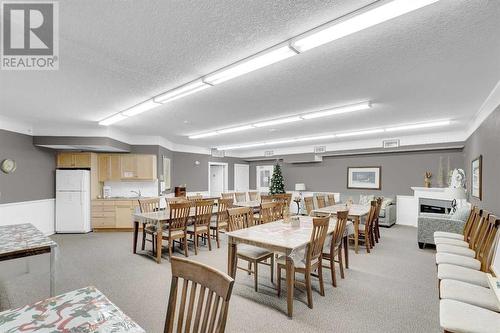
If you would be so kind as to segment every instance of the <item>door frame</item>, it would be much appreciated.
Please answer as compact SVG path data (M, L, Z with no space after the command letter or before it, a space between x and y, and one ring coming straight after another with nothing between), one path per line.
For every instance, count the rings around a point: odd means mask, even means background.
M270 172L270 177L272 177L272 174L274 170L274 165L272 164L270 165L260 165L256 166L256 184L255 182L256 190L259 191L266 191L265 188L260 188L259 185L260 182L258 181L260 180L259 173L259 168L266 167L270 167L271 173ZM267 188L267 191L269 191L269 188Z
M212 165L216 165L223 166L223 174L224 172L223 179L224 177L223 192L229 191L228 190L228 163L222 162L210 162L209 160L208 165L208 195L212 195L210 183L211 183L211 177L210 168Z

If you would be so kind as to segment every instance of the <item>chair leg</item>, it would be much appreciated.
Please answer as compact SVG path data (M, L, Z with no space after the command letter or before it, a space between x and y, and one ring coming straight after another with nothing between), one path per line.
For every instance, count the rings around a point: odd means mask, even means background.
M335 288L337 286L336 282L336 278L335 265L334 256L330 255L330 267L332 280L332 284Z
M190 256L188 254L188 247L187 238L185 234L184 241L184 251L185 257L186 257Z
M220 248L219 232L219 229L215 229L215 233L216 237L217 248Z
M305 284L307 295L307 297L308 307L312 309L313 307L312 295L311 278L311 272L307 271L305 273Z
M270 274L271 278L271 283L275 282L273 281L274 273L274 256L275 255L271 256Z
M142 240L142 244L141 249L144 250L145 250L145 249L146 233L144 229L145 228L145 224L143 224Z
M152 236L152 248L153 256L156 252L155 251L156 238L154 234Z
M173 243L171 239L170 240L169 238L168 243L169 259L172 258L172 249Z
M344 275L343 260L342 255L342 251L341 246L338 251L338 257L340 272L341 277L343 280L345 276Z
M211 249L211 242L209 233L207 233L207 239L209 251L211 251L212 247Z
M379 239L381 238L380 233L379 221L377 218L376 223L376 228L377 238Z
M194 241L195 255L199 254L198 253L198 241L199 235L195 233L194 236Z
M370 254L370 235L368 231L366 229L365 234L365 246L368 254L369 252Z
M251 275L252 266L252 262L250 260L248 263L248 273L247 271L248 275Z
M258 291L258 263L256 260L254 263L255 268L254 269L254 287L255 291Z
M325 296L324 287L323 275L322 270L322 266L323 265L319 264L318 269L318 273L320 288L320 294L321 296Z
M280 297L281 291L281 269L279 265L277 265L277 291L278 297Z

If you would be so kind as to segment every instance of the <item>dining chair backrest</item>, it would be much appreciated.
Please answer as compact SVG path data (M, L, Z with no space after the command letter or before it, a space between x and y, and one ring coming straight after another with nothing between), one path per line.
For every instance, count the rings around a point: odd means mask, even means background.
M170 206L170 204L175 203L182 203L189 202L186 197L169 197L165 198L167 206L166 207L168 210Z
M487 222L487 230L483 239L482 245L479 249L478 253L477 258L481 263L481 268L484 270L488 269L489 265L488 261L488 257L493 245L494 244L500 221L497 216L493 215L494 214L489 214Z
M171 261L172 277L166 319L163 333L184 332L224 333L227 319L229 304L232 292L234 281L231 277L226 274L206 265L183 258L172 257Z
M335 198L334 194L328 194L327 197L328 206L332 206L335 205L336 201L335 203Z
M259 218L260 223L268 223L276 220L275 215L276 217L275 212L277 204L278 203L272 202L268 202L270 203L261 203L260 209Z
M234 199L234 193L232 192L227 192L225 193L221 193L221 197L224 199Z
M380 213L383 200L383 197L379 197L375 199L376 203L376 207L377 207L375 215L375 219L376 221L379 217Z
M322 195L318 195L320 196L316 196L317 206L317 208L322 208L326 206L325 201L325 197Z
M258 201L258 198L259 192L253 191L249 191L248 193L249 201Z
M235 193L234 194L236 203L237 202L243 202L247 201L246 198L246 193L244 192L237 192Z
M367 218L365 222L365 230L370 230L370 229L373 225L374 222L376 218L377 212L377 202L376 200L372 200L370 204L370 209Z
M212 215L213 208L214 202L213 200L200 200L195 202L195 228L198 227L205 226L209 227Z
M474 228L471 232L471 239L469 243L469 247L474 250L475 250L478 245L479 242L482 234L486 226L485 219L483 218L487 213L488 212L481 210L483 209L476 209L475 215L475 219Z
M476 210L477 207L476 206L472 206L465 224L463 229L464 239L467 243L468 242L470 241L471 233L474 227Z
M142 213L146 213L158 211L160 208L160 199L158 198L154 198L150 199L138 199L140 211Z
M261 199L261 203L268 202L272 202L273 200L273 196L271 195L262 195L261 193L260 197Z
M169 233L173 231L181 230L185 230L190 212L191 206L191 202L183 202L179 203L170 203L170 208Z
M226 222L228 218L227 215L227 210L228 208L232 208L233 200L231 199L218 199L217 203L218 201L217 207L218 207L216 220L217 218L217 224L221 222Z
M227 210L228 214L228 231L233 231L245 228L248 226L248 215L252 215L253 218L252 209L248 207L240 207L238 208L231 208ZM253 224L253 219L252 222Z
M332 236L331 249L329 253L334 254L336 249L340 246L345 233L347 222L348 215L348 211L337 211L337 216L335 228L333 233Z
M203 196L201 195L193 195L191 196L187 196L187 200L192 201L198 200L202 200L203 198Z
M489 252L486 258L484 267L485 268L481 267L481 271L485 272L490 273L494 276L499 277L498 272L498 270L495 270L493 266L495 266L499 264L494 262L496 257L498 257L497 251L500 251L500 244L499 246L500 240L500 232L497 232L500 227L500 225L498 221L497 224L497 231L495 236L491 247Z
M309 244L307 249L306 260L306 266L311 266L311 264L318 260L322 254L324 244L328 231L330 216L325 217L319 217L313 218L313 227Z
M304 197L304 203L307 214L308 215L310 215L313 210L314 210L314 206L313 197Z

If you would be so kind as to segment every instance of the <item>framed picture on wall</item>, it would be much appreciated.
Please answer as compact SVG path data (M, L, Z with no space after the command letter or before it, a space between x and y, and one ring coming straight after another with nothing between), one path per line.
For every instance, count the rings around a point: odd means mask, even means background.
M381 190L381 167L347 167L347 189L362 189Z
M480 156L473 160L471 164L471 193L472 197L482 200L482 155L480 155Z

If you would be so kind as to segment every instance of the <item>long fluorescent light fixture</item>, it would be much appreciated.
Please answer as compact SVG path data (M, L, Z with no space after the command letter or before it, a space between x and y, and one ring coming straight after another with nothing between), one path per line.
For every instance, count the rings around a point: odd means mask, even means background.
M325 27L321 27L312 31L311 33L307 33L304 37L300 37L292 42L292 47L300 52L309 50L316 47L355 33L405 14L434 3L440 0L395 0L366 11L347 18L338 22L333 22Z
M113 115L105 119L100 121L99 124L100 125L104 126L108 126L125 119L129 117L127 117L120 113Z
M371 103L369 102L365 102L357 104L356 104L334 108L316 112L305 114L301 116L304 119L312 119L316 118L329 116L334 115L359 111L365 110L371 108Z
M166 103L186 96L205 89L210 87L210 85L205 83L200 79L187 84L182 86L171 90L159 95L154 98L154 101L158 103Z
M275 119L236 127L219 130L207 133L205 133L209 135L202 134L192 135L188 137L191 139L197 139L215 135L222 134L232 133L248 129L265 127L300 121L306 119L311 119L345 113L365 110L372 107L371 102L366 102L338 107L321 111L304 114L282 118Z
M319 136L284 139L263 142L226 146L217 147L218 150L231 150L260 147L263 146L277 145L297 142L301 142L315 140L325 140L335 138L339 138L355 136L360 136L395 131L428 128L451 125L451 120L443 120L424 123L414 124L384 128L362 130L350 132L323 135Z
M162 105L160 103L156 103L153 99L151 99L144 102L138 104L120 113L128 117L137 115L145 112Z
M203 81L213 85L221 83L231 79L267 66L296 55L298 53L287 45L268 51L266 51L248 59L238 62L231 66L222 69L212 74L210 74L203 78Z
M451 121L449 120L444 120L442 121L438 121L427 123L423 123L406 125L391 127L385 129L385 131L390 132L408 130L437 127L450 125Z

